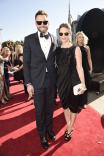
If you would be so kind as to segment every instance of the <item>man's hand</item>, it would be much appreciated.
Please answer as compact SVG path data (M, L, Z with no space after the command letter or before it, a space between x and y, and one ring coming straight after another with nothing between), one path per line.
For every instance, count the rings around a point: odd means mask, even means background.
M27 86L27 90L30 96L31 94L31 97L34 93L34 89L32 85L28 85L30 86Z

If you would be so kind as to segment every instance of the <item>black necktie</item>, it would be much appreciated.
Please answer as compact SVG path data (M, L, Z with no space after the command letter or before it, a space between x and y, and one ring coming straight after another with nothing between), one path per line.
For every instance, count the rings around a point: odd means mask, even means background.
M46 37L44 38L48 39L49 35L50 34L44 35L41 33L40 32L40 37Z

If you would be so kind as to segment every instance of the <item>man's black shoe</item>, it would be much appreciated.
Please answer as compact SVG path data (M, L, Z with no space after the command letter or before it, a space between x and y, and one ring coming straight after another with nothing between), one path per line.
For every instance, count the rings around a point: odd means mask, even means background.
M48 131L49 138L53 141L55 140L55 135L52 131Z
M54 101L54 105L58 105L57 101L55 99Z
M40 137L41 141L41 144L43 148L48 149L49 147L48 142L46 138L47 137Z

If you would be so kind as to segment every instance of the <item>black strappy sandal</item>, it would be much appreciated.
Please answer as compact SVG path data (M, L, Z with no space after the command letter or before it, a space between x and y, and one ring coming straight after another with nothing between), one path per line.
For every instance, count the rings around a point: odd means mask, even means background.
M67 141L71 140L72 136L72 133L73 129L70 133L66 133L65 140Z
M67 128L64 134L64 136L66 136L68 131ZM72 130L73 132L74 127Z
M68 131L67 128L64 134L65 138L66 136Z

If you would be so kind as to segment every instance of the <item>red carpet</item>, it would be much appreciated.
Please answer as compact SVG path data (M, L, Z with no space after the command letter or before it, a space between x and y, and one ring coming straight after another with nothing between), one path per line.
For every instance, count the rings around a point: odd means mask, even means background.
M63 109L61 108L61 104L59 100L60 99L57 99L58 103L58 106L54 105L54 107L53 130L56 135L56 141L53 142L47 137L50 147L47 151L41 147L40 142L39 136L37 132L36 125L35 110L34 106L29 104L33 101L32 100L26 103L25 102L26 98L27 100L28 95L25 95L23 89L23 85L16 82L11 79L11 85L10 90L14 98L10 101L5 106L0 104L0 156L104 156L104 117L102 116L89 106L87 110L82 110L78 115L76 121L74 125L74 129L73 133L72 138L69 142L66 142L63 135L66 128L66 123L64 118ZM98 142L102 142L99 145Z

